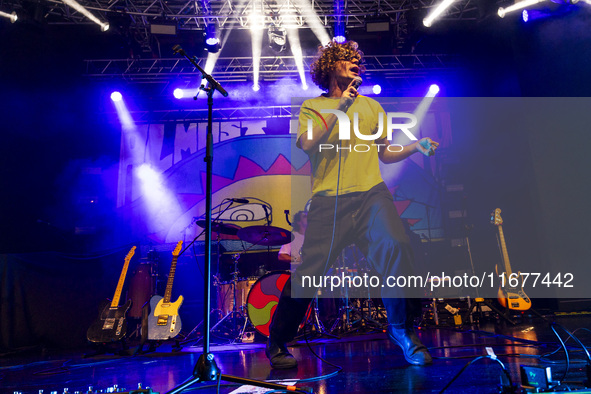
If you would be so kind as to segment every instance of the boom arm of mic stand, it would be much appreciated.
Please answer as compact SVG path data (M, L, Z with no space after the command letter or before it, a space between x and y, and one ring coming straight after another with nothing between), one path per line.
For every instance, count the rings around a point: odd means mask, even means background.
M201 67L197 63L194 58L189 57L183 49L178 45L173 46L173 52L180 54L185 57L200 71L202 75L208 82L210 87L220 92L224 97L228 97L228 92L209 74Z

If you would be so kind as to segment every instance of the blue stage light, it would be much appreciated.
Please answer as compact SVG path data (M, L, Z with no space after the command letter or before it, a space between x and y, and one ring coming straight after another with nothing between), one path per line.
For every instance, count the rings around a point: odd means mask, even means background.
M184 98L184 91L182 89L178 88L174 90L173 94L176 99L180 99Z
M440 87L436 84L431 84L429 88L429 93L433 94L434 95L438 94L440 90Z
M373 86L372 90L374 94L379 95L382 91L382 89L380 85L377 84Z
M112 92L110 97L113 102L117 102L122 101L122 94L120 92L116 91L114 92Z

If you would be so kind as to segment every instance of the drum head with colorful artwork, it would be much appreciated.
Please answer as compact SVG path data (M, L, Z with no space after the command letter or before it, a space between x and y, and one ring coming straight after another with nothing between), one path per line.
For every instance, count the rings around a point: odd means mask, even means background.
M248 317L256 330L264 336L269 336L269 327L283 289L290 276L290 272L280 271L276 271L267 274L257 280L257 281L252 287L248 295L247 302L247 309Z

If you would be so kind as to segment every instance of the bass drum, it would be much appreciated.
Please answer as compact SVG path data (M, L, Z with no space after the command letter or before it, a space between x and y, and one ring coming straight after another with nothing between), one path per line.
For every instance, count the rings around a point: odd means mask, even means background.
M269 327L283 289L285 285L290 278L290 271L273 271L263 276L256 281L249 292L247 300L247 311L248 317L255 329L261 334L268 337L270 335L269 331Z

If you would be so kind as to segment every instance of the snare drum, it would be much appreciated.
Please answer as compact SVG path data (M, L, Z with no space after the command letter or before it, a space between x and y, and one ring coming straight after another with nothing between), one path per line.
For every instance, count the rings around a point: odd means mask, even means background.
M248 317L255 329L264 336L269 336L269 327L283 289L290 276L289 271L274 271L263 276L256 281L249 292L246 304Z
M222 311L224 316L233 311L234 303L234 281L223 282L218 285L217 292L217 308ZM256 278L249 278L247 279L240 279L236 285L236 301L238 310L245 305L249 291L256 281Z

